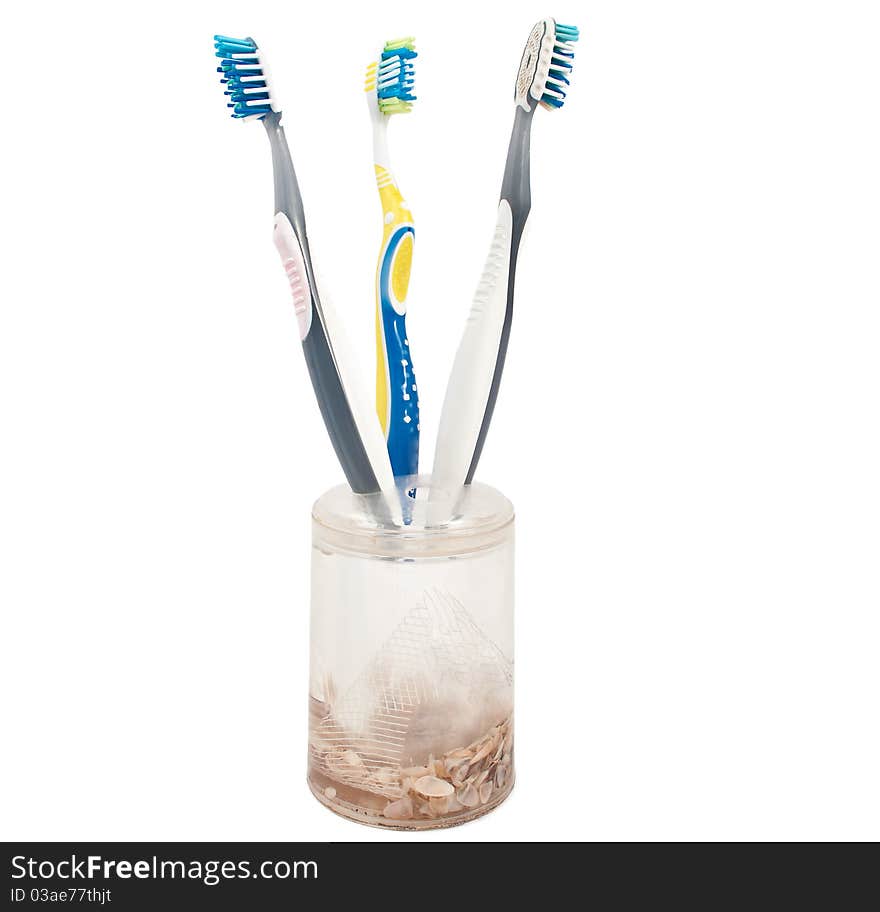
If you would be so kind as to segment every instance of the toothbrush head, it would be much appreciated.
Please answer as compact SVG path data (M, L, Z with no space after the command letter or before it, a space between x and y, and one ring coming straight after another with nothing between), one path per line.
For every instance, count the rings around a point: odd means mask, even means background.
M228 107L232 109L231 117L244 120L255 118L261 120L271 112L279 112L280 108L272 94L267 68L256 43L252 38L237 39L219 35L214 35L215 56L221 59L221 65L216 69L221 75L220 81L225 87L225 93L229 98Z
M412 37L386 42L378 62L371 63L367 68L365 80L365 90L371 103L376 105L379 113L387 115L409 112L416 98L412 93L414 85L414 59L417 55Z
M562 107L565 100L574 58L574 42L578 41L579 33L578 27L559 24L552 17L536 22L529 36L522 58L517 77L515 93L516 103L527 112L531 110L529 99L533 99L550 110Z

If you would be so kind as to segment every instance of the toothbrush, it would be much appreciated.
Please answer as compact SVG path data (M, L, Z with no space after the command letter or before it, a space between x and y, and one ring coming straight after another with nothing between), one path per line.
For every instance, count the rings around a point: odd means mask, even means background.
M414 237L413 218L391 171L387 140L388 123L392 115L410 112L413 103L414 67L413 60L417 56L412 37L386 42L378 62L370 63L366 71L365 88L372 127L375 176L383 212L383 237L376 274L376 408L385 438L394 477L414 477L418 471L419 439L419 413L418 394L406 326L406 300L410 276Z
M382 435L368 402L358 395L360 386L352 375L352 360L347 351L344 330L332 307L320 300L308 243L303 203L281 120L281 108L272 90L264 56L252 38L239 39L216 35L214 39L216 55L222 62L218 68L234 119L262 121L270 143L273 166L275 202L274 240L290 285L305 358L316 397L333 446L352 490L361 494L385 493L392 521L400 521L400 509L390 463Z
M532 120L538 103L550 110L563 107L574 56L573 45L579 34L576 27L557 24L551 17L538 22L530 32L518 71L515 88L515 115L499 202L496 226L490 250L452 369L441 414L432 477L433 500L454 506L460 488L472 481L481 454L497 398L512 321L515 272L519 245L530 209L530 135ZM435 521L442 519L435 509Z

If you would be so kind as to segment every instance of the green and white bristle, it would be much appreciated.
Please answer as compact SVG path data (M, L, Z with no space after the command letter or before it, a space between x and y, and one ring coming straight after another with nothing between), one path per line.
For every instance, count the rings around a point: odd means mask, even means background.
M271 112L280 110L272 94L268 70L255 41L251 38L238 39L219 35L214 35L215 56L221 59L221 65L216 69L221 75L220 83L226 86L225 93L229 98L228 107L232 109L231 116L236 119L262 119Z
M414 60L417 55L412 37L408 37L386 42L379 60L370 64L367 68L365 79L365 91L371 94L375 97L379 112L386 115L409 112L416 97L412 93L414 86Z
M562 107L566 97L574 59L574 43L579 39L579 31L577 27L557 23L552 17L536 23L529 36L522 58L517 77L515 94L517 103L527 111L532 110L528 99L533 99L546 108L552 110Z

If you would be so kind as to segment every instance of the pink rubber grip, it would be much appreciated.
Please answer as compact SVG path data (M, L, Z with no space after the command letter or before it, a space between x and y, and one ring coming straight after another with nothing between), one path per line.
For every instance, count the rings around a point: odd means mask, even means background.
M312 317L311 297L301 248L289 221L283 213L276 213L273 235L273 240L278 251L291 288L293 303L299 326L301 339L305 339L309 331Z

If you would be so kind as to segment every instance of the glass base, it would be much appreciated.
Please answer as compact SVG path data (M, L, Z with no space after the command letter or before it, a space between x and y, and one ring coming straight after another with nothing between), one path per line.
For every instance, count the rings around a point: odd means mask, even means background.
M503 790L497 790L485 805L464 809L456 813L425 819L409 819L399 820L386 818L378 802L374 809L365 805L360 791L357 804L347 801L336 791L339 784L327 779L326 784L322 784L320 775L311 774L308 778L308 784L312 793L319 802L334 813L344 818L361 824L378 828L410 831L439 829L461 825L483 816L496 808L508 798L516 781L512 778ZM325 793L329 789L336 792L332 798Z
M381 713L372 713L368 729L351 731L342 726L337 715L320 702L312 699L308 779L311 790L322 803L343 816L371 825L402 829L433 829L465 822L491 810L505 799L512 788L514 775L513 717L509 713L489 726L473 720L475 705L417 702L411 710L387 708Z

